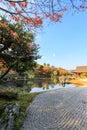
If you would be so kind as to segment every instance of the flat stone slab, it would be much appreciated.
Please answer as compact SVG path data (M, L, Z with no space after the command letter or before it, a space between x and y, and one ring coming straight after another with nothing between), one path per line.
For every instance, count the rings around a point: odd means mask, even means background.
M26 112L25 120L23 125L21 129L22 130L87 130L87 87L83 87L78 88L78 87L76 88L63 88L56 90L54 90L38 95L28 108Z

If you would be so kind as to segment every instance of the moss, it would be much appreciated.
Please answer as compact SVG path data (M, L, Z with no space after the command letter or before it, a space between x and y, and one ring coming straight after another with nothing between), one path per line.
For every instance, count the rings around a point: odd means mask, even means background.
M36 96L37 95L41 93L27 93L25 94L21 94L19 95L19 99L18 103L20 104L20 109L21 107L20 111L19 116L16 120L16 121L15 125L14 130L19 130L21 127L23 123L26 109Z
M38 94L40 94L40 92L36 93L29 93L19 94L17 99L16 100L12 99L14 100L9 100L8 98L8 100L4 98L2 99L0 99L0 109L3 110L3 106L4 108L5 104L9 103L8 104L12 103L10 104L18 103L20 106L20 110L18 118L16 120L15 125L13 130L20 130L20 129L22 125L24 120L25 112L27 108L29 105ZM3 116L6 117L8 116Z
M1 116L4 111L4 107L7 102L4 98L3 101L1 98L0 101L0 118Z
M1 118L5 120L7 120L9 115L5 112L3 114L2 112Z

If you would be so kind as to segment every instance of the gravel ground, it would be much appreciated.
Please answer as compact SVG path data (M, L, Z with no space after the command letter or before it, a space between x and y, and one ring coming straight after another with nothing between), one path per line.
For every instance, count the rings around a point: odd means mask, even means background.
M27 109L25 118L24 123L21 129L22 130L87 130L87 87L83 87L78 88L78 87L76 88L62 88L57 90L53 90L48 92L46 92L37 96L35 99Z

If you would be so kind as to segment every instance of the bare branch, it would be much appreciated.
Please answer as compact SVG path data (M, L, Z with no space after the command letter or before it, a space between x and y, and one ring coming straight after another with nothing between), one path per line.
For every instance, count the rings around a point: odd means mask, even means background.
M19 14L14 12L10 12L10 11L5 9L1 7L0 6L0 10L4 11L5 12L11 14L17 15Z

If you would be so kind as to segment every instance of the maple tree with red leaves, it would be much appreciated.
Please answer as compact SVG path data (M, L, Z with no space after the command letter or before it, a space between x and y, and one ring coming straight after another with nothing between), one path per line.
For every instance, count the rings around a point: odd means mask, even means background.
M2 13L6 13L6 17L8 13L8 15L11 20L12 22L12 20L17 22L21 21L26 24L29 28L36 28L42 26L44 19L48 20L48 19L53 22L59 22L61 19L65 11L72 10L70 9L74 10L78 10L76 11L87 9L87 0L77 0L79 1L69 0L66 1L62 0L21 0L23 1L19 0L14 1L16 0L0 0L0 12Z
M11 70L13 70L19 73L20 74L21 74L28 70L32 70L35 65L36 65L36 60L41 57L38 54L39 45L35 44L34 41L34 35L30 32L25 30L22 24L18 23L11 23L7 20L6 19L5 17L1 17L0 20L0 61L3 62L4 67L7 68L6 72L0 76L0 80L1 79Z
M65 75L69 72L65 69L61 68L51 67L49 64L49 66L45 64L46 65L42 65L38 64L37 65L34 70L35 70L35 73L38 78L39 75L40 79L42 77L49 78L54 77L58 76L56 77L63 75Z

